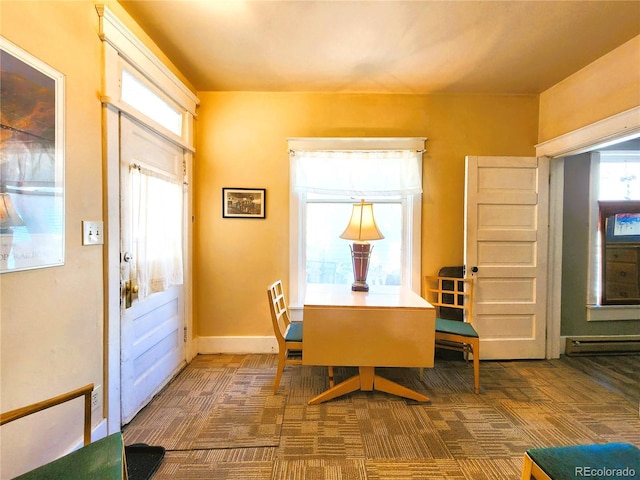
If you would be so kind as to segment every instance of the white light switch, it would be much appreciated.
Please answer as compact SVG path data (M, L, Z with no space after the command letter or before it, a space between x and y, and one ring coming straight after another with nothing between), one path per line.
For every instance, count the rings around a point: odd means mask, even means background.
M83 245L95 245L104 244L103 221L82 221L83 229Z

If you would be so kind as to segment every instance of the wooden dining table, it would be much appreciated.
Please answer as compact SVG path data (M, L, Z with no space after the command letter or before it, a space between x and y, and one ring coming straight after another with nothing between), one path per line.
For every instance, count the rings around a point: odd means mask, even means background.
M349 285L311 285L307 286L304 303L303 318L304 347L302 361L305 365L358 367L358 374L334 386L310 400L309 404L318 404L357 390L368 391L376 390L423 402L431 401L426 395L387 379L377 374L376 367L433 367L435 343L435 308L409 288L390 286L371 286L368 292L351 292Z

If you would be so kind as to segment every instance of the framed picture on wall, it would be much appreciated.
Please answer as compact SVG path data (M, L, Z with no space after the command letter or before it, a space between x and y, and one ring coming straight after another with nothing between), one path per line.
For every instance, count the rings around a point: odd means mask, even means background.
M0 36L0 93L2 100L2 123L0 131L0 147L2 154L0 161L0 273L55 266L64 264L65 236L64 165L64 76L46 64Z
M262 188L255 189L241 188L222 188L223 218L258 218L262 219L266 217L266 189Z

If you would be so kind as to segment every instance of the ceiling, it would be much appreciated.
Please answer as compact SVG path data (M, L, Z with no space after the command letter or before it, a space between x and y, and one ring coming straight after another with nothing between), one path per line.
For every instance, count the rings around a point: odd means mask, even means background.
M119 2L199 91L266 91L427 93L538 94L640 33L640 0L632 1L488 1L380 0L376 1L306 0L119 0ZM640 68L640 51L637 63L629 68Z

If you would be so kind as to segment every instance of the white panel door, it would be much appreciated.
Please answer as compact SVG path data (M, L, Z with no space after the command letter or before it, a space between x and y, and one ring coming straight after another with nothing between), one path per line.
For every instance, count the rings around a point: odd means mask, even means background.
M471 156L466 158L465 219L465 255L466 275L475 277L473 321L481 339L480 359L529 359L545 357L547 248L548 236L548 159L531 157L479 157Z
M121 421L123 425L129 422L186 363L184 336L184 285L178 285L161 292L153 293L141 300L133 292L130 306L126 301L126 283L136 288L136 279L133 273L137 258L133 255L132 230L132 209L134 203L128 194L130 178L129 169L132 164L143 165L148 168L175 178L181 183L183 178L183 150L177 146L121 115L121 275L122 301L121 320ZM180 221L175 227L183 232L184 221Z

